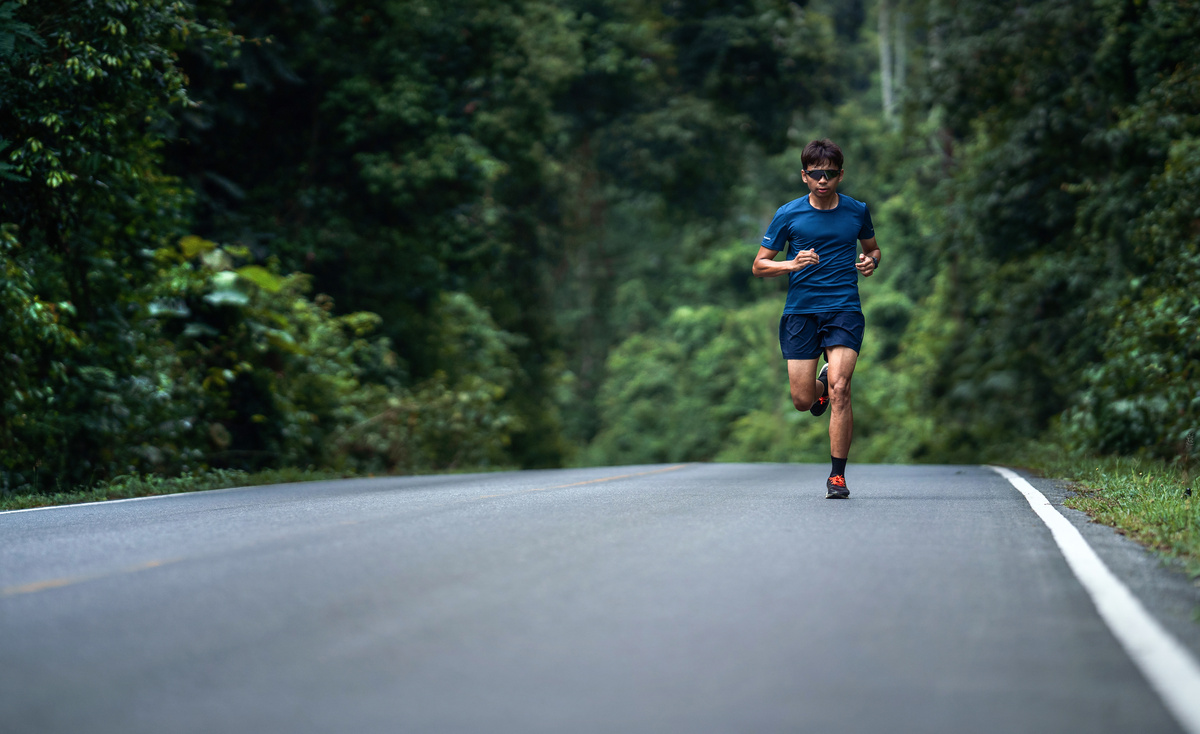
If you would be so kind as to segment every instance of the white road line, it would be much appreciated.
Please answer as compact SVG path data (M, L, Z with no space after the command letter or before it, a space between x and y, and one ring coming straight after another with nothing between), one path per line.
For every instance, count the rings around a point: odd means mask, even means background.
M1022 493L1033 509L1049 528L1068 564L1093 601L1101 617L1148 681L1188 734L1200 734L1200 666L1187 650L1166 631L1121 581L1112 573L1079 532L1043 495L1026 480L1007 468L990 466Z
M200 493L211 494L249 488L247 487L229 487L220 489L208 490L188 491L157 495L151 495L110 500L88 501L57 505L50 505L6 511L0 511L0 515L23 513L38 511L99 506L148 500L160 499Z

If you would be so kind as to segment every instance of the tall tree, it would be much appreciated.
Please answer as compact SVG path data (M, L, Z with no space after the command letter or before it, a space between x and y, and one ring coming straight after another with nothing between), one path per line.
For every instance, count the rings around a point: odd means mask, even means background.
M1181 43L1183 28L1197 19L1193 4L1045 0L1024 5L1019 13L990 3L930 4L932 31L943 40L929 70L934 98L959 145L955 173L943 191L951 204L941 254L955 269L950 317L960 325L944 352L932 393L947 443L977 450L1000 437L1037 434L1061 413L1085 447L1172 453L1197 415L1180 382L1196 369L1187 331L1152 317L1154 310L1181 318L1193 307L1180 288L1171 251L1185 259L1194 251L1194 235L1174 216L1187 198L1178 166L1191 157L1196 98L1180 81L1196 63L1193 44ZM1138 336L1132 324L1144 319L1145 332Z
M229 32L196 23L190 3L171 0L87 3L22 0L0 4L0 146L5 162L0 172L0 221L4 228L5 299L19 308L0 312L0 355L5 361L0 432L4 487L44 481L74 483L128 469L138 463L137 447L161 416L155 414L154 386L138 366L147 349L137 322L141 307L134 294L155 272L147 254L181 234L186 191L161 172L160 155L168 119L189 102L175 54L187 36L212 48L232 42Z
M382 331L392 339L413 380L461 372L461 365L445 362L443 343L453 335L433 316L442 292L464 292L494 317L500 328L516 334L523 375L508 395L527 429L518 433L514 452L529 464L556 463L562 456L548 386L556 380L550 311L545 300L551 239L546 235L558 205L552 173L559 122L553 110L555 96L579 70L578 38L569 26L569 16L552 3L535 1L422 3L397 0L381 4L346 1L323 5L281 2L274 6L230 7L229 22L247 35L262 38L229 67L218 67L197 56L188 61L208 109L184 132L190 143L171 152L175 168L204 193L204 234L279 255L287 265L314 273L318 288L331 294L341 310L369 309L383 316ZM241 98L227 91L241 87Z

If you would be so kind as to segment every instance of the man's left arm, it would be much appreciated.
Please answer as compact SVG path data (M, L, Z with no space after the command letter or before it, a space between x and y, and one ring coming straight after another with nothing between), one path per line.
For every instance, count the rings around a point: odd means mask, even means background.
M873 274L878 265L881 253L875 237L871 237L870 239L860 240L862 251L855 266L864 277L868 277Z

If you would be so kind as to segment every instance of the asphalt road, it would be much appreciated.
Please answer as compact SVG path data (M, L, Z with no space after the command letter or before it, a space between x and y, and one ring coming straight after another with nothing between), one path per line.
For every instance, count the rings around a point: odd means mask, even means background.
M377 479L242 489L0 515L0 732L990 732L1176 732L1180 729L1099 617L1042 523L1004 477L976 466L850 466L851 501L824 500L824 466L701 464ZM1139 578L1132 588L1168 589L1150 607L1186 612L1191 585L1094 525L1085 534ZM1193 622L1168 621L1195 650Z

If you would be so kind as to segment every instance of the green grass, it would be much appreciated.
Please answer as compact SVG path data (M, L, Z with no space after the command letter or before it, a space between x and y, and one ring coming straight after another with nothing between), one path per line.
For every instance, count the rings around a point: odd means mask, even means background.
M1026 457L1029 466L1047 476L1069 480L1075 493L1065 504L1088 514L1093 520L1113 527L1123 534L1181 563L1191 578L1200 578L1200 488L1178 465L1156 460L1125 457L1075 457L1067 453L1045 450ZM1190 486L1193 490L1192 496L1187 496L1184 490Z
M71 490L56 493L0 495L0 510L14 510L46 506L92 502L236 487L345 478L355 475L346 472L306 469L279 469L254 472L215 469L173 477L165 477L154 475L136 475L120 476L89 489Z

